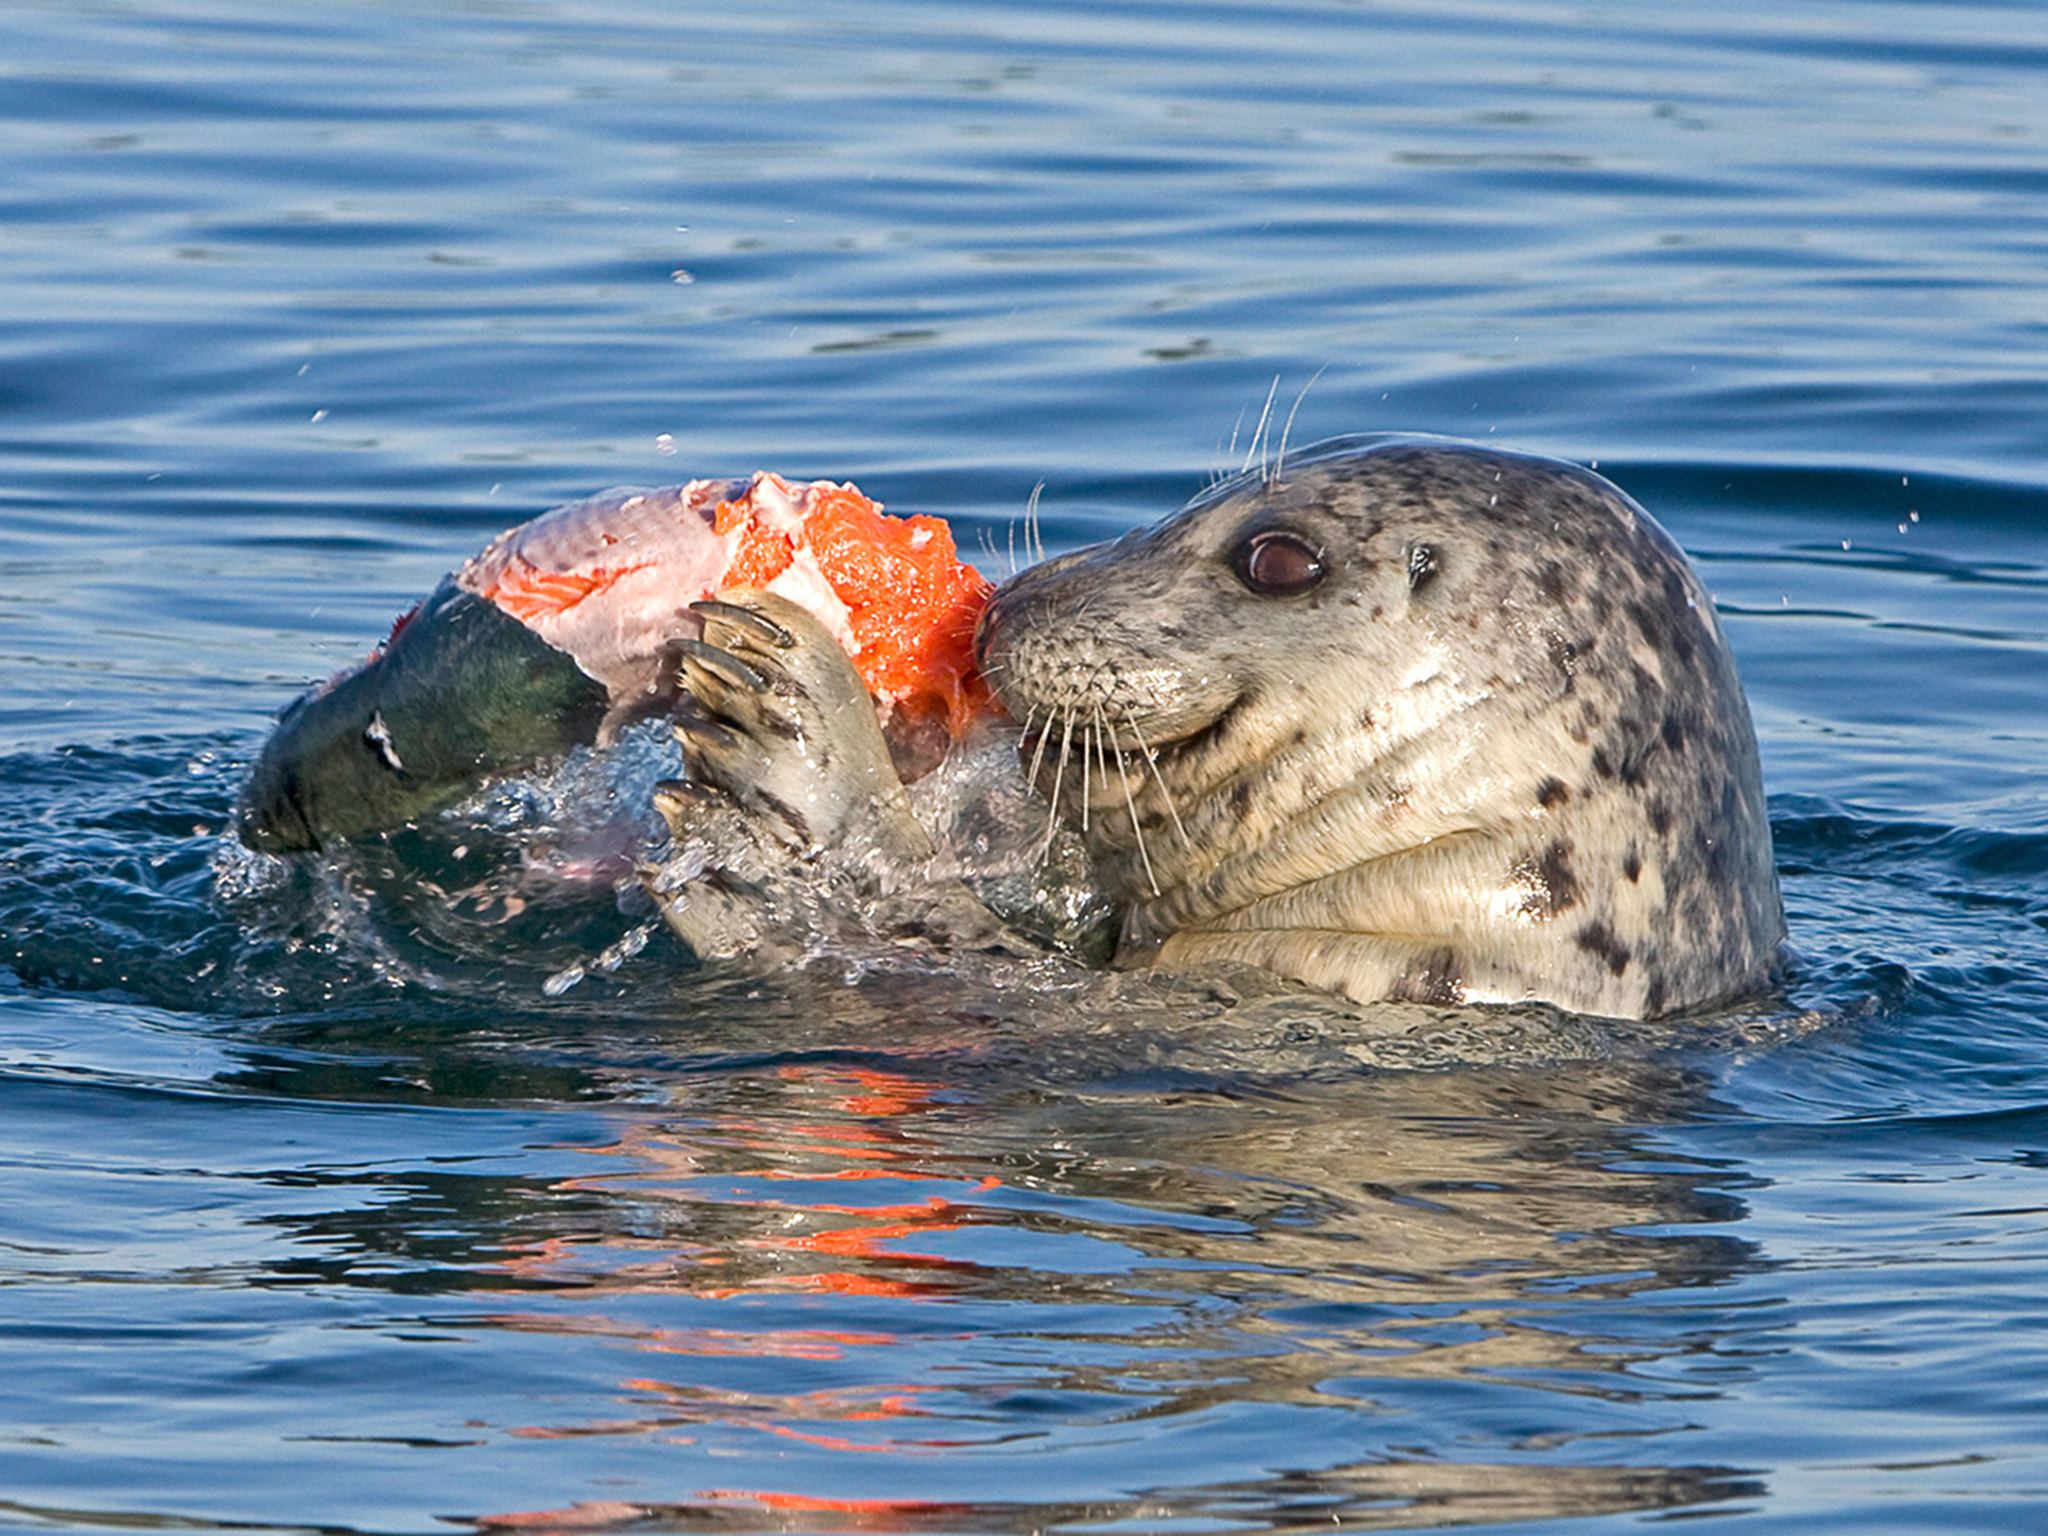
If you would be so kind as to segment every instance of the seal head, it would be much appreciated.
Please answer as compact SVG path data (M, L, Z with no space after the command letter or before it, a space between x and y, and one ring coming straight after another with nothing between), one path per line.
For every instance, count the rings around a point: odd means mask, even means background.
M980 623L977 656L999 700L1025 727L1025 760L1058 815L1084 831L1112 895L1127 905L1119 959L1183 969L1209 961L1246 961L1363 1000L1396 998L1436 1003L1549 1001L1580 1012L1639 1017L1687 1010L1755 990L1769 981L1785 934L1755 741L1738 678L1710 601L1676 545L1636 503L1600 476L1566 463L1438 438L1375 436L1330 440L1286 459L1284 471L1223 481L1159 526L1028 569L1002 587Z

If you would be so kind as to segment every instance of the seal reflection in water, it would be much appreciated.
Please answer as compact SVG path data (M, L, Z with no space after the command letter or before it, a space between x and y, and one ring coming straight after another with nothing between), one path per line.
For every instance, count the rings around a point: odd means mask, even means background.
M1117 963L1184 970L1244 962L1362 1001L1396 999L1441 1004L1543 1001L1604 1016L1660 1016L1753 992L1769 982L1785 935L1755 740L1735 669L1707 596L1676 546L1640 507L1602 477L1568 464L1444 439L1366 437L1332 440L1286 458L1282 470L1223 481L1158 526L1027 569L1000 588L979 626L977 656L999 700L1026 729L1020 752L1058 817L1084 834L1108 893L1124 908ZM862 711L839 710L828 727L825 759L875 758ZM731 675L693 666L685 680L710 712L733 724ZM682 738L698 777L747 798L691 740ZM871 802L885 824L904 817L886 794ZM738 725L768 748L777 733Z

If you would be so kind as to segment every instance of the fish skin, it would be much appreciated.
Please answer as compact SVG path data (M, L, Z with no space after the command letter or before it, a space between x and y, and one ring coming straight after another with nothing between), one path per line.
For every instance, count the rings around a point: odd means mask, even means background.
M366 831L394 828L453 802L494 774L522 769L596 739L614 705L608 689L531 629L448 578L380 651L362 666L303 695L285 710L257 762L238 809L238 836L249 847L271 853L305 851Z
M250 847L273 853L304 851L365 832L391 830L454 801L493 776L529 770L577 745L607 744L635 720L673 705L673 641L701 629L685 604L715 588L731 559L731 540L713 532L712 511L724 497L744 492L745 480L701 480L662 489L624 487L598 493L505 530L396 625L384 647L361 666L310 690L283 713L245 789L238 815L239 836Z
M560 507L507 530L454 574L454 582L511 615L610 689L615 704L627 706L660 690L665 680L665 645L678 636L694 636L700 627L687 611L688 602L718 590L732 561L737 535L721 535L712 523L719 502L748 490L745 480L695 480L683 485L660 488L617 487Z

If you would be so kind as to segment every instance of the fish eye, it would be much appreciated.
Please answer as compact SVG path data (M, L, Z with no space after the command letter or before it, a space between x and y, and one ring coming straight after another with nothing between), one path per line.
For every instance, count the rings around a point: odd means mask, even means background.
M1322 548L1293 531L1268 529L1253 534L1240 545L1233 556L1233 567L1239 579L1250 591L1262 596L1294 596L1318 586L1327 573Z
M369 722L361 734L362 743L377 759L386 770L401 778L409 776L399 755L391 734L380 713L374 711Z

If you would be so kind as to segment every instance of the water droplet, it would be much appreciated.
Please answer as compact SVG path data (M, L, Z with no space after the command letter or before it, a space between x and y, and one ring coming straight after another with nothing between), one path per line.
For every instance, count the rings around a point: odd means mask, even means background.
M671 275L672 281L678 284L685 285L694 283L694 277L689 271L683 268L672 269Z
M311 422L316 423L323 421L328 417L329 413L328 409L324 408L320 408L315 411L310 418Z
M655 926L652 922L639 924L598 955L593 964L607 973L616 971L620 966L643 951L653 934Z
M677 451L674 438L672 434L664 432L657 435L655 439L655 447L657 452L664 456L673 456Z

